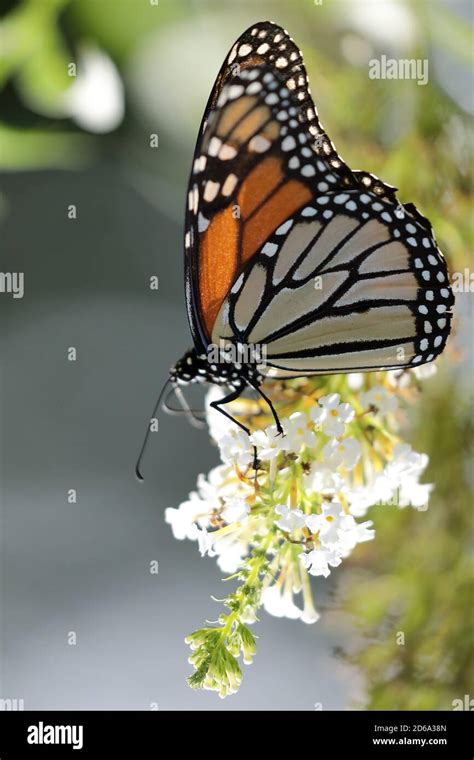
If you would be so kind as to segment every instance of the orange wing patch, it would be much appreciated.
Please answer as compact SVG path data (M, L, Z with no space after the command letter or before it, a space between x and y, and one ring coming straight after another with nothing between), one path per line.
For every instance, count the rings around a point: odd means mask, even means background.
M274 157L269 157L256 167L249 175L242 185L238 197L238 201L244 225L241 260L241 264L247 262L276 228L304 204L312 199L312 193L307 186L296 180L284 181L281 159Z
M251 112L257 101L256 97L247 97L239 98L227 106L220 117L216 130L216 134L221 138L225 138L229 134L230 134L242 117ZM206 149L206 140L203 144L203 150Z
M199 289L201 308L207 334L211 335L213 325L222 304L235 279L238 262L238 237L239 227L238 220L233 217L233 209L229 206L214 217L202 237L199 271Z
M240 209L241 218L245 221L266 198L273 193L277 186L283 182L282 164L280 159L275 157L269 157L264 160L255 167L249 174L241 186L238 196L237 202Z
M263 204L251 218L244 229L242 249L242 263L247 262L274 231L300 207L311 200L312 195L309 189L302 183L296 180L291 180L282 185L279 189L268 201Z
M255 108L239 122L236 125L230 135L230 140L234 140L241 145L248 141L253 135L257 134L261 127L263 127L269 120L271 116L271 113L268 107L262 105Z
M311 192L305 184L294 179L285 181L283 173L281 159L274 157L268 157L252 170L242 185L238 194L237 201L241 216L235 219L234 206L229 206L215 215L201 239L201 251L199 271L199 289L201 310L206 331L210 335L219 310L229 291L243 267L277 228L300 207L311 200Z

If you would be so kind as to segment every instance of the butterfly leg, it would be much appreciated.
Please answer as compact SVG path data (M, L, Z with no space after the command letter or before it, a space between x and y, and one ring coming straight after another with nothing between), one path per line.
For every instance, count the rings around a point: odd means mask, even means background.
M225 417L233 422L240 428L250 436L250 430L220 406L229 403L239 398L242 392L242 388L241 387L234 390L229 394L220 399L218 399L210 403L210 406L225 416ZM256 472L258 469L258 459L256 446L253 446L253 468Z
M204 410L196 410L190 408L182 392L177 386L174 386L162 402L162 408L167 414L177 416L182 415L186 415L190 423L193 427L202 428L206 426L204 421L199 415L204 415L205 414ZM182 406L180 409L176 409L169 404L169 399L174 394Z
M265 401L268 405L272 413L278 433L278 435L285 435L277 413L274 407L272 402L261 389L256 383L250 383L251 385L259 394Z

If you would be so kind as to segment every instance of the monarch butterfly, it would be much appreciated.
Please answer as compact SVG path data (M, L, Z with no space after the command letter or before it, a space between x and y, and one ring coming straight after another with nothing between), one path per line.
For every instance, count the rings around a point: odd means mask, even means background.
M231 49L217 77L204 114L196 146L188 190L185 228L185 285L187 312L195 346L169 371L172 386L194 382L208 382L228 386L228 393L211 405L230 419L234 419L223 407L250 386L269 404L279 432L283 432L274 406L260 388L264 379L411 367L432 361L444 348L450 328L453 299L444 258L437 247L431 224L412 203L400 204L395 189L368 172L351 170L339 155L320 122L310 92L301 53L286 31L272 22L260 22L245 31ZM250 345L265 346L265 363L229 360L226 351ZM218 345L224 348L218 361L209 360L209 348ZM233 420L248 433L246 426Z

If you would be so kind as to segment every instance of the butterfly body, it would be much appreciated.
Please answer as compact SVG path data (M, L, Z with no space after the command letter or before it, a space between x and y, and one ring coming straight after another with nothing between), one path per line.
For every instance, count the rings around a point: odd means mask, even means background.
M234 389L242 389L249 384L260 384L263 378L257 368L250 364L235 363L222 359L214 363L207 354L198 354L197 349L193 348L187 351L184 355L170 370L170 378L173 383L184 385L191 383L210 383L218 385L227 385Z

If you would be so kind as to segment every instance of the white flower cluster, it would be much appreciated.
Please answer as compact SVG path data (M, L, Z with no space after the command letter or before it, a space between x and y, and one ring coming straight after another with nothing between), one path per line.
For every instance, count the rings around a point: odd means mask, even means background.
M251 508L246 500L252 493L252 488L237 477L234 467L224 464L212 469L207 478L202 474L198 476L197 491L191 492L189 500L182 503L178 509L168 507L165 512L165 521L171 525L174 537L179 540L187 539L197 541L201 555L216 556L218 565L224 573L234 573L248 553L252 530L258 527L266 533L265 525L254 518L250 527L248 518Z
M305 514L301 509L291 509L282 505L277 506L275 510L282 517L274 522L280 528L289 533L295 530L307 527L312 535L318 535L318 548L313 548L307 553L303 552L298 556L303 566L311 575L327 577L330 573L329 566L337 567L344 557L348 556L357 544L373 539L375 535L371 521L367 521L361 524L357 523L352 515L347 512L340 503L332 501L322 503L321 513Z
M377 473L368 484L346 489L345 495L352 514L357 517L361 517L365 515L370 507L379 504L393 505L401 508L411 506L420 511L425 511L428 507L429 496L433 488L433 484L421 484L419 480L428 465L428 456L414 451L408 444L399 443L394 446L392 459L381 472Z
M318 617L308 593L308 575L327 577L358 544L372 540L375 535L372 521L358 522L372 505L382 503L426 509L432 485L419 483L429 457L414 452L408 444L395 443L371 459L371 448L357 419L355 407L341 401L338 393L323 396L306 411L297 411L281 421L284 435L278 435L276 426L272 425L249 436L209 406L210 402L221 393L218 389L211 389L207 398L208 421L212 435L219 448L222 464L212 470L207 477L199 476L197 490L177 509L166 509L166 521L171 525L175 538L197 540L202 555L216 556L222 572L234 573L241 567L253 546L265 545L271 564L271 572L262 585L261 603L270 614L314 622ZM398 407L395 395L383 386L376 386L358 395L358 415L392 415ZM256 493L259 483L242 476L254 461L254 446L265 471L267 502ZM305 598L304 611L295 606L293 594L302 590Z

